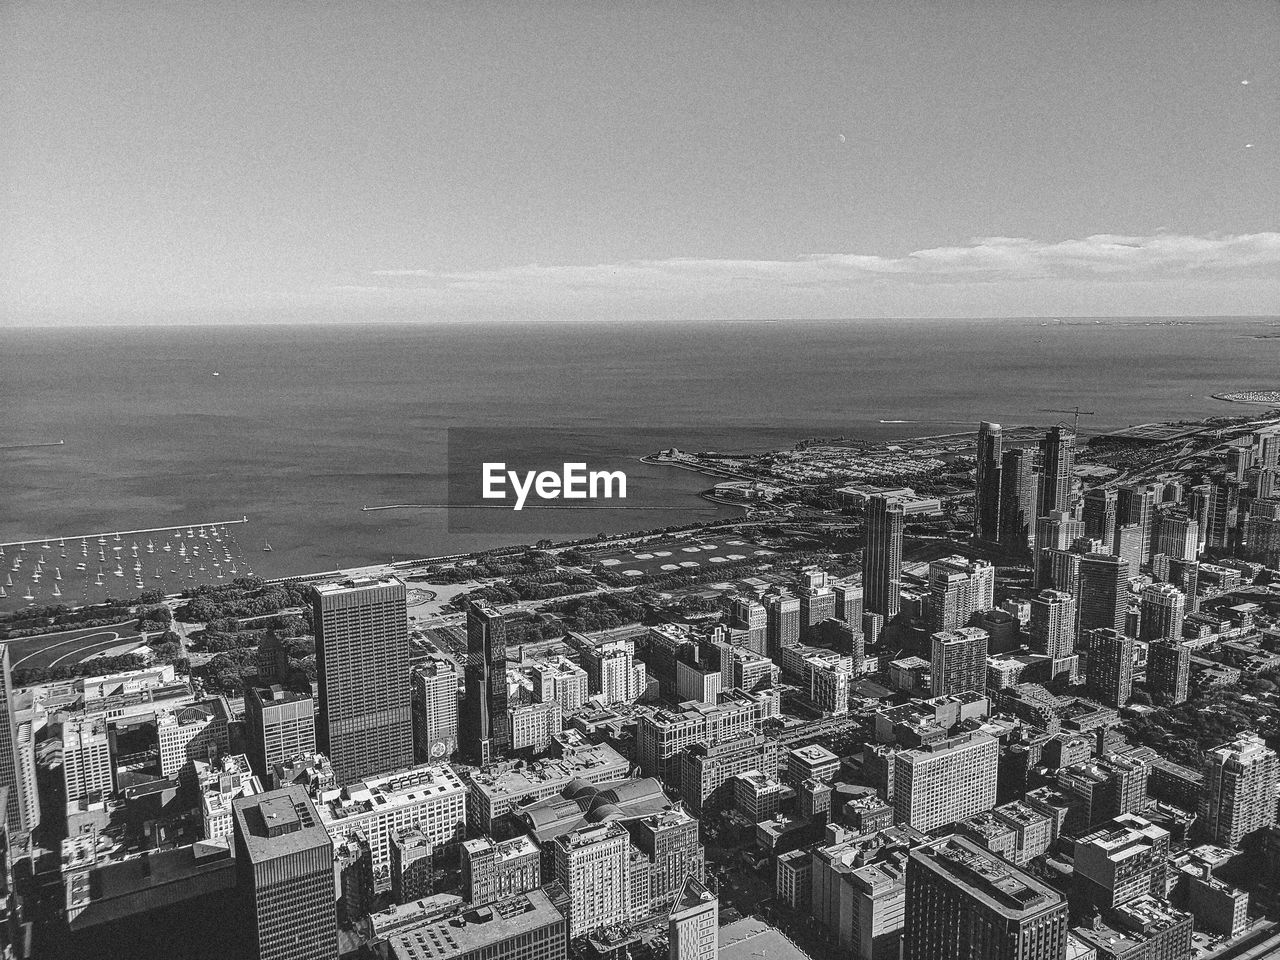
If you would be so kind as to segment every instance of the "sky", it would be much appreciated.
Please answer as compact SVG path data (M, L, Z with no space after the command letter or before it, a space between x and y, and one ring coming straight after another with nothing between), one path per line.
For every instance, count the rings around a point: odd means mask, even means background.
M587 320L1280 314L1280 3L1080 0L801 2L560 3L403 0L284 0L75 3L10 0L0 10L0 324L525 320Z

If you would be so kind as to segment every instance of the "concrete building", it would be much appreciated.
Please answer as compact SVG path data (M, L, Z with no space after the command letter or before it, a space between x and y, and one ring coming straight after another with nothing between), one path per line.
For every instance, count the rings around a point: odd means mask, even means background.
M1117 708L1122 707L1128 702L1132 689L1135 659L1135 641L1131 638L1111 628L1096 628L1085 635L1087 658L1085 671L1087 696L1100 703Z
M398 903L403 904L432 895L434 885L433 846L425 834L416 829L404 829L391 832L389 843L392 899Z
M1191 649L1184 644L1176 641L1162 640L1149 643L1147 655L1147 684L1150 691L1159 701L1177 705L1187 700L1189 689Z
M1204 766L1204 783L1200 809L1201 827L1211 842L1230 847L1238 847L1244 837L1276 822L1277 788L1280 781L1280 760L1258 735L1246 734L1209 752Z
M407 767L413 763L412 725L409 682L410 668L405 585L390 576L358 578L319 584L312 588L312 609L316 635L316 660L319 684L320 726L317 735L319 749L329 758L339 783L357 782L362 777Z
M678 754L692 744L712 745L757 732L766 719L779 715L778 691L748 692L735 690L722 694L716 706L684 702L677 711L661 710L643 714L638 718L636 732L636 759L644 773L670 783Z
M1033 648L1049 656L1059 659L1069 657L1074 653L1076 642L1077 603L1072 595L1062 590L1045 589L1030 601L1030 618L1028 628L1029 639Z
M462 879L464 896L468 902L478 906L505 899L517 894L538 888L542 885L541 853L531 837L523 835L499 843L487 837L468 840L462 844Z
M1083 835L1075 845L1073 883L1082 909L1110 910L1124 903L1145 895L1163 896L1170 848L1170 833L1137 815L1125 814Z
M793 792L779 781L754 768L734 777L732 781L734 808L752 823L758 823L775 818L778 813L782 799Z
M723 798L732 789L731 782L734 777L752 770L758 770L770 777L777 777L779 768L779 749L777 743L759 734L747 734L737 738L709 745L698 743L690 745L678 757L677 769L680 796L686 807L694 814L700 814L705 804Z
M970 560L961 556L951 556L930 562L928 575L929 591L929 627L932 632L951 631L968 626L976 613L994 609L995 568L986 560Z
M415 757L418 762L446 762L457 752L459 741L459 688L461 677L456 666L445 657L433 656L425 663L415 668L411 678L411 710L413 725Z
M229 746L228 727L231 717L230 709L224 697L212 697L193 704L159 714L156 719L160 756L161 775L167 777L176 775L190 760L210 760L227 751Z
M1140 626L1139 639L1149 643L1158 640L1181 641L1186 602L1186 596L1170 583L1153 583L1143 589L1140 598Z
M698 880L688 877L671 909L668 919L669 960L717 960L719 949L718 899Z
M533 699L539 703L557 702L563 714L570 714L582 708L589 696L589 681L586 671L566 658L562 656L535 663L529 669L533 682Z
M590 694L599 698L606 705L633 703L646 691L646 672L644 663L635 659L635 645L631 639L617 639L595 642L579 634L570 633L568 642L578 650L581 664L587 675Z
M106 799L115 792L115 773L108 734L105 721L86 717L68 720L63 726L62 737L63 748L62 771L65 788L65 798L69 805Z
M999 746L996 740L982 733L966 733L915 749L899 751L894 757L891 773L894 786L893 803L897 820L925 833L995 807Z
M934 697L969 692L983 694L986 689L988 642L989 638L987 632L977 627L962 627L957 629L934 633L932 637L931 679L932 691Z
M437 856L448 850L455 850L466 829L466 788L451 767L443 765L424 765L372 778L320 794L319 822L337 841L356 830L363 832L371 844L375 886L380 891L391 887L390 837L394 832L410 829L418 830L430 841Z
M766 613L766 654L775 660L782 649L799 642L801 635L801 606L799 598L785 593L771 593L764 596L761 601Z
M31 754L34 744L29 727L25 743L21 738L20 725L15 715L9 650L7 644L0 644L0 770L0 789L8 788L7 825L11 836L34 829L40 821L38 795L34 778L34 758Z
M626 821L633 847L647 858L649 881L646 906L642 915L646 916L655 912L666 911L672 904L689 877L703 882L705 874L705 851L700 840L698 821L678 806Z
M567 954L567 934L565 917L545 890L533 890L501 902L469 910L447 920L435 920L391 934L387 939L388 960L564 960Z
M966 837L954 836L912 849L906 862L907 904L904 957L908 960L928 960L964 956L997 960L1061 960L1065 955L1069 919L1067 903L1053 888L994 855Z
M320 825L316 809L301 787L292 787L239 799L233 802L235 859L238 887L247 906L247 929L253 955L263 960L330 960L338 954L334 893L334 845L329 835Z
M562 709L558 700L510 706L508 711L507 728L509 732L509 749L514 752L524 750L537 754L545 752L555 736L561 732L563 725Z
M301 754L315 753L317 749L315 722L315 702L310 696L284 690L278 684L266 688L248 687L244 697L245 717L246 751L256 773L265 779L275 764Z
M1080 636L1093 629L1108 628L1123 632L1128 602L1127 586L1130 575L1127 564L1122 558L1108 554L1090 553L1081 557L1079 574L1080 580L1078 601L1079 605L1078 626Z
M568 928L570 938L627 920L630 915L628 892L630 837L626 828L620 823L606 822L559 836L552 841L555 880L561 884L569 895Z

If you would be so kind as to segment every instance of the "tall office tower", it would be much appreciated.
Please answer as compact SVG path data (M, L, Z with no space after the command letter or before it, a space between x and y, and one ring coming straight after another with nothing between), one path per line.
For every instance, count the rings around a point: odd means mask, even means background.
M819 586L802 586L799 591L801 608L800 622L802 640L815 635L817 626L822 621L836 617L836 600L834 591L824 584Z
M985 733L971 732L895 753L891 767L895 819L925 833L994 808L996 799L996 783L999 754L999 742Z
M1071 656L1075 650L1077 606L1075 599L1068 593L1058 590L1044 590L1030 601L1031 610L1028 631L1033 648L1054 658L1059 659Z
M577 829L551 840L555 879L563 886L569 896L568 915L570 937L622 922L629 916L628 881L631 845L627 829L620 822L612 821Z
M1124 628L1128 602L1128 563L1119 557L1107 554L1091 553L1081 558L1080 573L1078 628L1080 636L1087 631L1105 627L1120 631Z
M1276 814L1277 787L1280 782L1280 761L1275 754L1257 734L1246 734L1209 752L1204 767L1204 780L1200 808L1201 825L1211 842L1228 847L1236 847L1244 837L1275 822Z
M1199 552L1199 526L1197 521L1178 510L1168 510L1158 514L1155 523L1155 530L1152 550L1154 555L1162 555L1177 560L1195 560Z
M792 646L800 642L801 626L801 607L799 598L786 594L774 594L765 595L762 600L766 613L766 653L776 661L784 647Z
M1280 434L1273 426L1256 431L1253 435L1253 442L1255 446L1255 455L1254 462L1260 469L1275 469L1280 467Z
M954 835L915 848L908 855L906 885L905 960L937 960L964 957L968 960L1065 960L1069 920L1067 901L1050 886L964 836Z
M1042 517L1058 511L1073 512L1073 475L1075 456L1075 433L1064 424L1058 424L1050 428L1040 445L1042 457L1042 480L1037 515Z
M933 695L938 696L969 692L985 694L989 637L986 631L975 627L964 627L956 630L939 632L932 634L931 678Z
M339 783L352 783L368 775L406 767L413 763L409 676L410 672L405 584L394 577L364 577L316 585L312 591L320 701L319 747L329 758Z
M729 625L733 628L746 631L747 636L742 645L762 654L767 653L767 614L763 605L753 595L732 597L729 613Z
M415 669L411 678L411 708L416 759L420 762L444 762L458 749L459 718L458 695L460 678L456 666L444 657L435 656Z
M1235 525L1239 499L1239 485L1218 479L1211 484L1206 509L1205 543L1209 549L1228 550L1232 544L1232 532Z
M1280 520L1262 516L1254 516L1249 519L1246 527L1249 556L1273 568L1280 567Z
M0 788L8 788L7 825L11 836L19 832L34 829L38 822L38 805L35 806L36 784L26 782L31 765L23 763L20 754L23 744L19 743L18 728L15 716L11 675L10 656L7 644L0 644L0 694L4 695L0 707Z
M976 479L974 507L974 525L976 540L986 543L995 543L999 541L1000 521L1000 476L1002 452L1002 434L1000 424L985 421L979 424L976 457Z
M1157 500L1155 491L1150 484L1123 487L1119 490L1117 499L1116 526L1135 525L1139 528L1140 544L1140 553L1139 566L1144 567L1149 563L1152 552L1152 545L1155 507ZM1133 567L1133 574L1137 575L1139 567Z
M1245 474L1252 464L1252 450L1247 446L1233 444L1226 449L1226 476L1233 481L1239 482L1244 479Z
M317 748L315 724L315 704L310 696L283 690L279 685L266 688L248 687L244 699L245 715L246 751L253 765L254 772L265 781L276 764L300 755L315 753Z
M465 678L464 752L473 763L483 766L501 759L509 747L508 695L506 679L506 644L507 626L504 616L485 601L470 603L467 613L468 655Z
M668 920L669 960L717 960L719 952L718 939L718 899L699 881L690 876L685 882L670 912Z
M1139 576L1142 564L1141 560L1142 542L1142 528L1137 524L1117 524L1115 531L1115 536L1110 553L1120 557L1128 564L1129 575L1131 578Z
M66 803L95 802L106 800L115 792L115 771L111 756L110 740L105 718L82 717L78 719L68 719L62 726L62 768Z
M290 787L232 800L237 888L247 904L247 932L254 956L262 960L331 960L338 955L335 897L334 845L327 831L319 825L319 816L303 786Z
M1014 448L1004 452L1001 463L1000 480L1000 520L999 543L1003 549L1012 553L1025 553L1033 542L1035 533L1036 485L1033 469L1034 456L1032 450L1025 448Z
M1080 588L1080 564L1084 554L1074 549L1068 550L1049 549L1045 551L1040 559L1042 564L1042 577L1046 582L1044 589L1051 589L1067 593L1078 600Z
M1178 641L1182 638L1182 628L1185 612L1186 596L1170 583L1153 583L1142 590L1140 601L1140 629L1139 638L1145 642L1163 639Z
M1047 580L1045 552L1049 550L1067 550L1084 535L1084 523L1065 511L1055 511L1047 515L1042 515L1036 522L1036 542L1033 560L1033 581L1036 589L1043 589L1052 585Z
M864 607L866 611L882 615L887 623L897 617L901 601L901 578L903 535L905 519L904 509L901 502L878 495L870 498L867 507L863 559Z
M930 627L933 631L946 631L969 625L975 613L994 609L995 569L989 562L982 560L969 560L960 556L950 556L932 562L929 567Z
M1084 536L1109 544L1113 542L1117 516L1117 492L1112 489L1096 487L1085 492L1083 500L1083 508Z
M1161 700L1175 705L1184 702L1188 697L1191 649L1177 640L1155 640L1148 645L1147 669L1148 687L1151 693Z
M842 621L857 633L861 633L861 625L863 610L863 590L861 586L845 585L836 585L834 589L836 600L836 618Z
M1086 690L1089 698L1106 705L1119 708L1126 704L1131 694L1134 669L1135 640L1115 630L1103 627L1091 630L1085 636L1085 643L1088 653L1086 667Z

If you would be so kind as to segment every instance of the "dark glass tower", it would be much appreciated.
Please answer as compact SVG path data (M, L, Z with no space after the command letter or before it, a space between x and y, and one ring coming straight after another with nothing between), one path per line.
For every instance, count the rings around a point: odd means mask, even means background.
M1016 553L1025 553L1034 535L1036 487L1032 451L1025 448L1014 448L1004 452L1001 463L1000 480L1000 521L999 541L1004 550Z
M1042 484L1037 515L1042 516L1054 511L1071 511L1073 507L1071 495L1075 454L1075 434L1065 424L1058 424L1050 428L1040 445L1042 456Z
M905 516L901 502L874 495L868 502L865 527L865 544L863 556L864 608L867 612L879 614L888 622L899 613L900 603L903 538Z
M501 613L482 600L468 606L467 624L468 638L468 658L465 677L465 721L466 752L473 762L483 765L502 758L510 743L507 709L506 662L506 621Z
M321 750L329 756L337 781L344 786L368 776L410 766L414 763L406 594L405 584L393 577L355 579L317 585L312 593L319 681L321 727L318 738Z
M996 543L999 539L1000 526L1002 433L1000 424L983 421L979 426L977 439L974 525L976 540L987 543Z

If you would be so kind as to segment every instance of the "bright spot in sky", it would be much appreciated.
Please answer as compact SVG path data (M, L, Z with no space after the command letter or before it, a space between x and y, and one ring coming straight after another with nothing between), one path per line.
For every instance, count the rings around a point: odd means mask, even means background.
M843 144L847 142L847 137L843 134L838 134L838 141Z
M1249 85L1250 81L1247 79L1245 79L1241 81L1242 86L1243 85Z
M1248 143L1244 146L1247 148L1251 148L1255 145L1251 143Z

